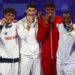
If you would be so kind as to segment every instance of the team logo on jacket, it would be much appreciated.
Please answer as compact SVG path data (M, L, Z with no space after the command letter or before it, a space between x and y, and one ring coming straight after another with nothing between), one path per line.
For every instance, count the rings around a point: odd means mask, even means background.
M4 35L5 33L5 35L9 33L5 32Z
M5 37L5 40L13 40L17 38L17 36L8 36L10 37Z

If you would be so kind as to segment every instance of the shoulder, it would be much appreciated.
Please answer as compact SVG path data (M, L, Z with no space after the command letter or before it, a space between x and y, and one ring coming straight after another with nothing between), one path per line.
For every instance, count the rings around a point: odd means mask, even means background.
M22 29L26 26L26 22L24 21L26 21L26 17L24 17L24 18L18 21L17 23L17 27L18 29Z
M54 17L57 19L62 19L62 17L58 15Z
M17 24L22 23L26 21L26 17L24 17L24 18L18 21Z
M57 24L58 28L63 28L63 23L59 23L61 24Z
M64 28L63 23L59 24L58 23L58 28L59 32L64 32L65 29Z
M55 23L59 23L60 25L63 21L63 20L61 16L55 16L55 21L54 19Z

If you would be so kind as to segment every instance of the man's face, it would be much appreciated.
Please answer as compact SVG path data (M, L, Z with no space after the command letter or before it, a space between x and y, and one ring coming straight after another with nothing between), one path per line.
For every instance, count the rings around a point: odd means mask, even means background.
M29 7L26 11L27 15L32 16L34 16L36 13L36 9L34 8Z
M10 13L6 13L4 16L4 18L8 21L10 21L10 24L14 19L15 15L14 14L9 12Z
M55 8L53 7L47 7L45 8L46 14L49 14L49 17L54 17L55 12Z
M68 12L68 14L63 14L63 22L66 24L64 25L69 25L71 22L71 16Z

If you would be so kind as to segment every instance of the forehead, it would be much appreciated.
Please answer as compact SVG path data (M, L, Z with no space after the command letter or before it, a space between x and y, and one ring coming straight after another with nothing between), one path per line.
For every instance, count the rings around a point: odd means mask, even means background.
M70 17L72 16L68 13L64 13L63 16L64 17Z
M6 13L6 14L3 15L15 15L13 13L9 12Z
M55 11L54 7L49 7L51 6L45 8L46 11L52 11L50 10Z
M35 8L31 7L30 7L26 10L37 10Z
M52 6L48 6L46 7L44 8L46 9L56 9Z

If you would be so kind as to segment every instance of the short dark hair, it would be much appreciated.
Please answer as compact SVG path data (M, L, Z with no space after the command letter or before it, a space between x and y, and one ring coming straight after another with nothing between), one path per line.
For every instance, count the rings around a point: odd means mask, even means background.
M53 7L55 10L55 4L51 2L49 2L45 4L44 7L45 8L49 7Z
M63 14L70 14L71 17L72 15L70 11L63 11L62 14L63 17Z
M32 8L38 9L37 8L37 6L33 3L29 3L26 8L27 9L31 7Z
M10 13L15 14L13 15L17 15L17 12L14 8L8 7L4 9L3 14Z

